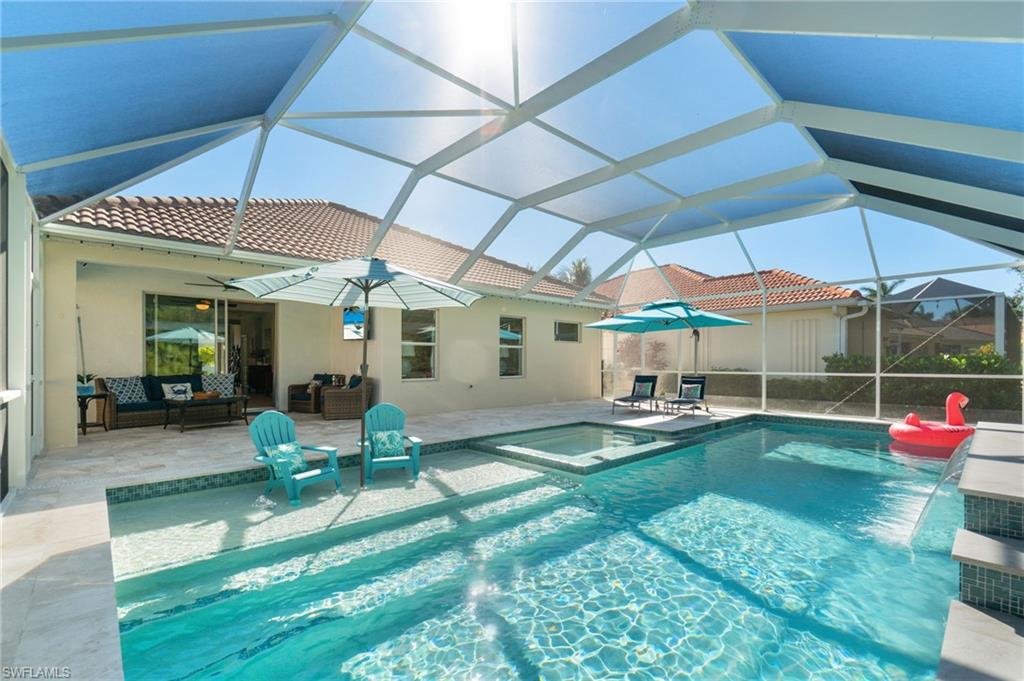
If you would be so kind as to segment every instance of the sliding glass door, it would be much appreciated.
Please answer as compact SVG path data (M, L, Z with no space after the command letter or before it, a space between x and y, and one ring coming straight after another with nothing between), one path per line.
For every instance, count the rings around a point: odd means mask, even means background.
M223 371L226 364L226 350L227 306L226 301L220 300L153 294L145 294L144 345L146 373L152 375L173 375L214 373Z

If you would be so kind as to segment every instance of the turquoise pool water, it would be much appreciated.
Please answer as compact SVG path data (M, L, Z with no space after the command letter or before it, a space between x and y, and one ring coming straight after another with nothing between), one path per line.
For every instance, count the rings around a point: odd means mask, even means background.
M957 570L948 553L960 506L956 496L941 497L911 552L908 536L942 465L888 455L885 438L873 434L771 425L727 428L685 449L576 480L555 474L487 498L466 500L399 522L389 520L249 550L117 583L125 673L128 679L321 679L325 678L634 679L924 679L934 676L948 601L956 592ZM126 504L112 507L112 513L131 513Z
M486 438L483 443L498 446L513 446L531 449L545 453L569 457L590 456L599 455L615 449L651 444L657 442L668 442L668 438L660 438L652 434L631 431L591 424L576 424L570 425Z

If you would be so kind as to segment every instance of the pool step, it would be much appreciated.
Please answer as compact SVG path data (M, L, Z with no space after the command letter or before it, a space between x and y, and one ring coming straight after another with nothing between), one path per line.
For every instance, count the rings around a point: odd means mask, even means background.
M990 611L957 601L951 601L939 665L936 677L937 681L1020 681L1024 664L1024 619Z
M1024 576L1024 540L984 534L962 529L957 531L952 551L952 557L963 564L987 569L1018 576Z

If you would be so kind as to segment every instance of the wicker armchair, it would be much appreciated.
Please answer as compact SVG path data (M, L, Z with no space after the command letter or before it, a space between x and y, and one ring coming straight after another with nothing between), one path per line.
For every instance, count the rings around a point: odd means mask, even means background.
M361 387L349 388L341 386L324 386L321 390L321 415L326 420L351 419L358 419L362 416L361 401ZM367 409L373 404L374 388L374 381L370 378L366 378Z
M322 387L317 385L311 385L308 383L288 385L287 411L292 412L316 413L320 411L320 404Z

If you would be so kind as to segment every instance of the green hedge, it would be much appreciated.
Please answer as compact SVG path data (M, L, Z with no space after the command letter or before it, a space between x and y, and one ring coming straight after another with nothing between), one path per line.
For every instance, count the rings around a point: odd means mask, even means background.
M993 353L980 355L923 357L906 360L889 371L901 373L941 373L950 375L942 378L882 378L882 403L893 405L918 405L941 406L950 392L959 391L971 398L971 408L980 409L1021 410L1021 384L1012 374L1020 371L1020 365ZM854 392L847 403L874 403L874 381L869 377L831 377L819 378L769 377L767 384L768 398L830 402L838 402ZM760 374L752 373L748 375L709 375L708 395L760 397ZM830 355L824 358L827 373L874 373L874 358L865 356ZM1008 375L1006 380L960 378L956 374L979 374ZM883 368L893 364L898 357L886 358Z

